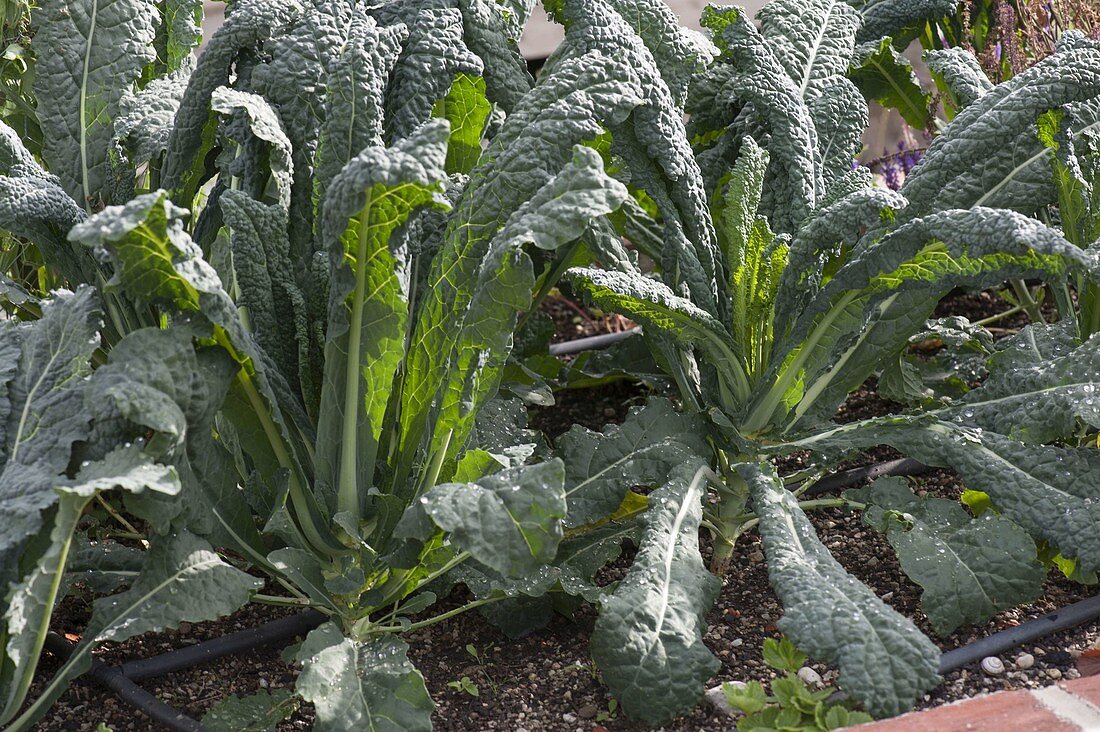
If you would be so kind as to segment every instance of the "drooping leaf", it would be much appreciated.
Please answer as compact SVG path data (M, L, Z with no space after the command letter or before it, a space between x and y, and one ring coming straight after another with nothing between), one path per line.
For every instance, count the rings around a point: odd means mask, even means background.
M719 581L705 569L699 551L697 531L702 515L700 474L683 473L651 496L652 506L645 516L646 525L634 563L611 596L603 600L591 641L591 653L602 673L603 679L629 715L658 725L691 709L702 697L706 682L716 671L720 664L703 643L704 616L718 594Z
M240 608L263 582L225 563L203 540L185 532L161 538L151 550L142 573L127 591L96 600L91 619L72 655L50 680L36 700L9 726L10 730L26 730L43 715L74 678L90 668L92 650L105 641L120 642L141 634L176 628L182 621L195 623L216 619Z
M979 206L1002 207L1029 213L1056 199L1045 147L1035 134L1035 120L1047 110L1100 95L1100 48L1081 48L1054 54L989 91L964 109L933 141L921 161L907 176L900 192L910 203L899 215L899 222L944 209Z
M863 21L857 36L859 42L877 41L885 36L895 39L899 46L907 43L924 23L937 20L954 13L959 0L868 0L861 9Z
M359 642L348 638L333 623L326 623L308 634L297 653L296 660L304 666L296 682L296 689L305 700L313 703L317 711L316 729L320 732L367 730L378 732L430 731L433 705L421 676L407 659L407 645L395 635L385 635Z
M240 53L268 39L280 29L292 22L302 10L299 0L244 0L235 3L226 16L225 21L206 45L182 97L170 138L162 172L162 186L172 191L176 201L188 206L205 177L206 156L213 147L215 124L209 105L214 90L229 83L234 60Z
M785 610L778 627L801 649L813 657L836 664L840 670L840 686L863 703L866 709L877 717L892 716L906 711L921 695L939 683L937 672L940 651L912 623L885 604L870 590L846 572L816 536L814 529L790 492L784 488L773 467L765 463L759 465L743 464L737 468L750 487L768 564L769 578Z
M949 92L957 108L962 109L976 101L982 96L993 89L994 85L990 82L976 57L964 48L928 50L925 54L925 61L931 72L938 77Z
M348 41L328 71L323 119L320 123L315 188L319 196L323 196L331 179L364 148L382 144L385 85L399 54L406 32L403 26L379 27L372 17L357 12L352 18Z
M558 447L566 465L566 494L570 511L565 524L571 528L596 522L611 515L621 504L628 491L633 487L661 485L677 469L685 463L699 464L710 451L704 438L706 430L698 416L681 414L666 399L653 399L644 408L631 410L621 425L609 425L599 434L577 424L558 440Z
M0 526L0 586L6 586L18 576L20 548L39 531L43 521L42 512L58 500L53 486L63 481L71 459L73 444L86 436L90 417L84 405L83 378L90 373L90 357L99 344L98 322L102 312L95 291L83 287L74 294L62 295L44 305L42 319L32 325L14 325L9 321L3 323L0 370L0 459L4 460L0 476Z
M934 415L884 417L835 428L788 444L796 449L803 447L835 449L842 444L847 448L887 444L928 465L953 468L970 489L985 492L1004 516L1058 549L1066 558L1077 559L1083 571L1088 572L1100 567L1100 540L1092 529L1100 514L1096 477L1100 468L1100 459L1095 450L1025 444L988 430L982 430L936 419Z
M22 564L31 566L30 571L11 586L0 639L3 643L3 680L0 719L9 720L19 709L31 684L50 624L53 609L59 598L67 561L73 549L74 533L85 508L99 493L114 489L137 493L149 490L172 496L180 489L175 469L154 463L141 452L140 446L120 447L107 454L103 460L85 465L73 481L58 476L50 485L59 496L47 545L37 557L22 557Z
M432 116L435 105L446 97L456 80L462 76L474 77L483 74L483 63L464 43L462 13L454 7L437 7L429 3L406 2L383 5L376 12L383 25L403 23L408 30L401 53L391 74L385 97L385 139L391 143L405 138Z
M443 484L432 489L421 498L419 507L413 509L425 511L434 523L448 533L450 541L478 561L507 577L521 577L553 559L563 535L562 521L567 513L564 486L564 466L560 460L553 460L541 464L504 470L470 484ZM397 536L403 534L399 525Z
M992 512L972 519L957 501L914 496L902 478L880 478L867 488L846 493L849 498L871 505L864 514L865 522L884 533L897 553L903 571L923 588L921 607L938 633L946 636L961 625L984 622L1002 610L1034 600L1041 594L1044 569L1036 559L1035 544L1019 526Z
M1076 434L1082 422L1092 427L1100 424L1100 336L1095 335L1083 344L1070 350L1049 351L1042 355L1042 361L1023 363L1015 367L1006 365L996 369L980 387L969 392L956 405L936 411L942 419L994 431L1020 441L1039 444L1070 438ZM1004 364L1010 356L1002 351L999 360ZM1042 326L1030 326L1034 331Z

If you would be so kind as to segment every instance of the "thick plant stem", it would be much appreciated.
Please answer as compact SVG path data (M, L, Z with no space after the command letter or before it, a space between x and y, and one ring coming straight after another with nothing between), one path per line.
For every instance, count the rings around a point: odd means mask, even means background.
M724 475L724 485L718 490L719 500L717 523L718 532L714 535L713 551L710 568L713 573L722 577L728 569L737 539L745 530L746 518L752 518L746 515L745 510L749 490L746 482L735 471L727 470Z
M1027 314L1031 322L1040 324L1045 322L1040 308L1026 284L1022 280L1014 279L1010 283L1017 298L1021 306Z

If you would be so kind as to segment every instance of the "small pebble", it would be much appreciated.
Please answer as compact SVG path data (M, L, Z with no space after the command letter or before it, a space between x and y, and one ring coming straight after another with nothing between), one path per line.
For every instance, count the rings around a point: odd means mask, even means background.
M735 638L729 643L733 647L739 647L743 645L744 641L742 638Z
M578 718L575 714L571 713L566 713L562 715L562 719L565 723L570 724L576 723Z
M591 704L587 704L579 708L576 714L582 719L591 719L596 717L598 711L595 705Z
M823 685L823 680L820 674L812 668L808 667L801 667L797 673L798 677L808 686L818 687Z
M764 560L764 556L763 552L759 550L756 550L748 555L749 561L756 563L762 562Z
M1034 666L1035 661L1034 656L1028 653L1023 653L1018 656L1015 661L1015 664L1018 669L1025 670Z
M983 659L982 660L980 665L983 672L991 676L997 676L1003 674L1005 670L1005 666L1001 659L995 656L990 656Z
M178 632L182 635L187 635L191 633L192 629L191 623L185 622L181 622L178 627Z
M721 684L709 689L705 692L705 698L717 711L726 715L731 718L739 716L740 712L731 706L725 696ZM744 682L728 682L736 686L744 686Z
M1057 668L1052 668L1047 670L1047 675L1052 679L1056 680L1062 678L1062 672Z

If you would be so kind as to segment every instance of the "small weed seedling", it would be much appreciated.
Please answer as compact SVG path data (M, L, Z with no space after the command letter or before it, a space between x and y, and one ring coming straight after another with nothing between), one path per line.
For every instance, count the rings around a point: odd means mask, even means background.
M739 732L770 730L796 730L802 732L822 732L871 721L871 717L864 712L852 711L843 702L829 703L828 699L836 692L835 688L827 687L820 690L811 690L796 673L808 658L787 639L768 639L764 640L763 657L766 664L785 674L771 682L771 695L767 695L761 682L753 681L742 687L727 683L722 687L728 703L746 715L738 723Z

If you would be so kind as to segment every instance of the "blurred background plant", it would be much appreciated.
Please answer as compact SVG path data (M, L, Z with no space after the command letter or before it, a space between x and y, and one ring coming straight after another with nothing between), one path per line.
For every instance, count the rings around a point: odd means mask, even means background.
M32 89L34 74L34 60L28 42L31 33L29 23L32 0L0 0L0 115L0 119L15 130L32 153L39 155L41 136L35 116ZM14 285L27 292L39 294L46 292L54 286L34 247L5 232L0 232L0 288L8 290ZM15 306L5 297L3 306L8 315L14 315L20 307L35 308L29 301Z

